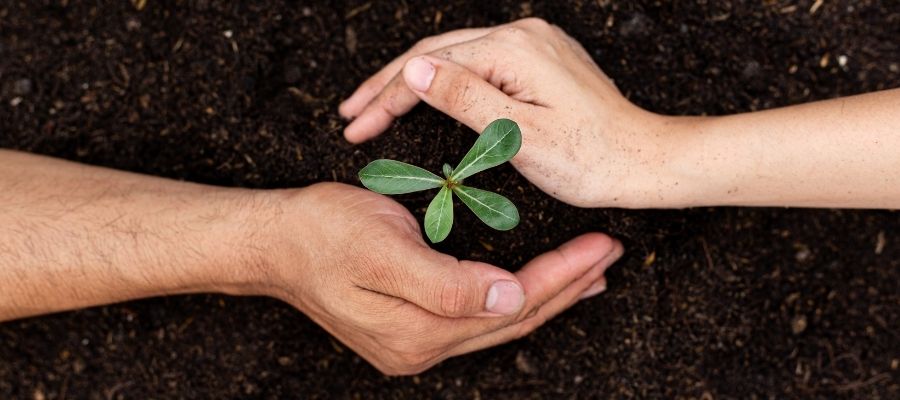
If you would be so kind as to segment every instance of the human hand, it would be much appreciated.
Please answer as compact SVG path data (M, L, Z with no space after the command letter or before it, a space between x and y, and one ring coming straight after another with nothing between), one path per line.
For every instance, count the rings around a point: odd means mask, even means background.
M521 151L511 162L527 179L549 194L570 204L587 207L602 206L634 207L674 205L679 199L662 196L662 190L678 183L667 170L665 159L674 146L662 134L668 121L661 116L644 111L628 101L579 44L559 28L538 19L525 19L497 27L459 30L424 39L362 84L339 108L344 117L356 119L344 130L347 141L357 143L373 138L389 127L393 119L404 114L422 100L480 133L490 121L503 117L516 121L522 127L523 141Z
M607 287L603 272L623 253L621 244L603 234L586 234L536 258L514 274L482 262L458 260L429 248L423 240L417 221L403 206L382 195L342 184L317 184L301 190L273 192L278 198L268 203L278 205L264 229L271 236L262 242L275 244L266 249L269 281L261 289L262 293L283 299L296 307L383 372L392 375L418 373L449 357L478 350L522 337L581 299L600 293Z

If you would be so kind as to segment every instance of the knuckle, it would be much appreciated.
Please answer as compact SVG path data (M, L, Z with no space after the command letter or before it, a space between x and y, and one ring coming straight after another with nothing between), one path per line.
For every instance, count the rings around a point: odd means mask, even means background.
M510 26L496 31L493 35L506 41L513 42L525 41L528 34L527 30L526 30L521 27L517 26Z
M535 17L531 17L529 18L525 18L520 21L523 26L527 26L534 29L543 30L548 29L552 29L552 25L545 20L541 18Z
M389 376L405 376L412 375L418 373L415 369L399 361L395 360L389 360L391 361L384 362L379 365L374 366L383 374Z
M406 376L415 375L420 373L427 369L427 367L416 367L405 365L399 364L401 365L393 365L389 367L381 369L380 370L382 373L388 376Z
M430 361L430 357L424 353L416 351L404 351L397 355L398 360L400 361L403 368L408 371L416 371L424 369L424 367Z
M419 52L426 52L436 46L438 40L436 36L431 36L423 38L417 41L413 48Z
M434 357L427 351L422 350L413 343L398 341L391 347L385 346L388 354L384 358L385 360L383 368L378 368L384 373L390 375L409 375L418 373L424 371L433 364ZM405 346L400 344L405 342Z
M377 252L364 252L357 260L356 268L362 280L367 283L365 286L370 287L375 287L387 291L394 294L403 282L401 278L389 260L383 255Z
M466 299L464 285L460 282L456 281L443 284L440 291L440 297L439 302L441 311L444 315L451 316L457 316L465 313L468 303Z
M450 92L446 99L448 108L465 111L469 110L475 105L476 99L472 89L474 83L472 77L467 74L458 74L452 78L453 82L450 82Z
M398 117L401 114L398 99L398 91L399 85L392 80L377 97L374 103L384 112L394 117Z

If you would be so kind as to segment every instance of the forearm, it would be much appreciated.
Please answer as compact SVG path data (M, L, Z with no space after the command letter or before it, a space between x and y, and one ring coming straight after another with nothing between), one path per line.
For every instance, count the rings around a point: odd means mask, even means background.
M165 294L217 291L235 293L265 273L261 251L248 235L255 231L253 213L258 198L243 190L218 188L93 167L37 156L0 150L0 321L45 313Z
M669 202L674 206L697 206L720 205L871 208L900 208L900 89L886 91L758 112L721 117L669 119L671 145L679 155L668 162L666 167L671 174L667 189Z

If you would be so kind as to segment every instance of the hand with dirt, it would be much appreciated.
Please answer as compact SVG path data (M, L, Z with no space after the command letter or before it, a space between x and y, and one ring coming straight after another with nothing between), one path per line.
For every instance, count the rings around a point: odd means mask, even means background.
M586 234L536 258L514 274L482 262L459 260L431 249L423 240L418 222L404 207L387 197L365 190L341 184L319 184L294 192L286 192L275 230L290 250L277 253L273 263L276 274L274 295L293 304L383 372L389 374L418 373L447 358L503 343L525 335L581 299L598 294L607 287L603 273L622 253L621 244L602 234Z
M386 129L394 118L408 112L421 99L480 133L491 120L508 117L521 125L523 136L522 148L512 163L525 177L546 192L568 203L583 206L624 203L638 181L646 181L659 167L657 154L666 150L657 145L650 126L655 122L654 116L629 103L579 44L557 27L537 19L528 19L492 28L459 30L424 39L360 86L339 108L343 116L356 119L344 130L346 139L355 144L372 138Z
M252 190L214 187L100 168L0 149L0 321L160 295L209 292L270 296L286 300L387 374L417 373L447 358L522 337L579 300L605 290L604 272L622 253L621 244L602 234L585 234L531 261L515 274L482 262L461 261L433 250L423 241L418 223L406 209L388 197L344 184L320 184L294 190Z
M375 137L421 100L479 132L493 119L508 118L518 122L523 133L523 147L511 163L530 181L549 194L565 202L581 207L676 207L722 205L900 208L900 113L900 89L759 112L720 117L670 117L647 112L628 101L579 44L559 28L538 19L527 19L491 28L459 30L424 39L362 84L338 109L343 116L356 119L344 130L347 141L358 143Z

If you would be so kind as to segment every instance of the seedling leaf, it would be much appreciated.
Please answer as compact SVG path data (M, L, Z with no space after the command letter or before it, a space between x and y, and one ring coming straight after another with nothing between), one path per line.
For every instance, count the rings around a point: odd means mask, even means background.
M446 178L450 179L449 178L452 174L453 170L451 166L449 164L445 163L444 165L443 163L442 171Z
M444 179L422 168L398 161L384 159L380 159L371 162L359 172L359 177L363 185L370 190L383 194L403 194L441 187L444 183Z
M486 224L495 229L503 231L511 229L518 225L520 219L517 209L513 203L505 197L495 193L487 191L459 185L455 185L452 190L462 201L469 208Z
M427 236L432 243L437 243L442 241L449 235L453 222L453 210L452 191L444 185L427 208L425 219L425 231Z
M507 119L498 119L488 125L469 151L454 170L450 180L459 181L481 171L497 166L509 160L517 153L521 146L521 133L519 127L514 121Z

